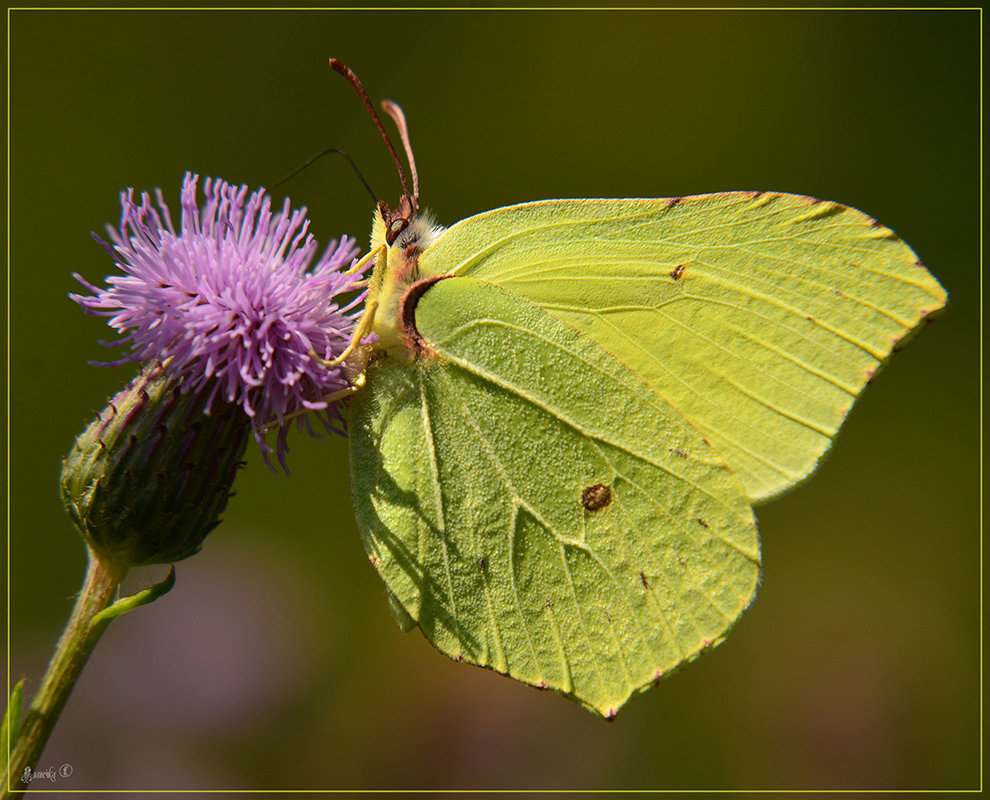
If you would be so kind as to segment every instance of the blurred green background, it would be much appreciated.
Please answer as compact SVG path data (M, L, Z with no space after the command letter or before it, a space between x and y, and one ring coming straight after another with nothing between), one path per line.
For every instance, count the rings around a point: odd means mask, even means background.
M816 479L758 511L766 576L757 601L726 644L659 687L636 697L610 725L563 699L439 656L418 633L400 634L362 549L350 510L346 441L292 436L291 477L271 475L253 449L224 522L197 557L180 564L174 592L111 626L85 673L39 766L73 765L53 789L566 788L973 788L979 780L979 15L975 12L488 12L13 12L10 16L10 662L13 676L39 677L83 575L84 550L56 499L60 459L89 417L131 372L86 365L107 355L96 341L110 331L69 302L73 270L100 281L112 264L88 234L119 218L118 191L162 187L173 204L185 169L254 185L270 185L321 148L347 148L381 197L394 201L400 193L389 158L356 96L326 63L337 56L358 72L374 99L398 99L408 113L425 203L445 224L499 205L552 197L669 196L733 189L787 190L843 202L865 210L903 235L950 292L952 309L895 357L862 398ZM348 232L366 243L372 204L343 161L327 158L284 187L295 203L307 205L321 241ZM137 587L165 570L133 575Z

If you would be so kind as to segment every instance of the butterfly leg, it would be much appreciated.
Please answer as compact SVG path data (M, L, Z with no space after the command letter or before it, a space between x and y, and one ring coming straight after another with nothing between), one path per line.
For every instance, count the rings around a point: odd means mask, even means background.
M377 298L367 302L363 313L356 327L350 342L343 352L336 358L332 360L326 360L321 358L313 351L312 355L325 366L329 367L338 366L353 354L363 340L371 331L374 323L375 313L379 304Z
M364 386L365 382L365 373L361 372L350 385L323 397L323 401L329 404L352 394Z
M309 354L327 367L337 366L346 360L355 351L362 341L371 331L374 324L375 314L379 304L377 287L380 287L382 278L385 273L387 264L388 249L386 245L382 245L370 252L349 270L348 274L353 274L362 269L375 258L376 263L371 277L369 281L369 298L348 345L338 357L332 360L324 360L313 351Z
M384 247L380 247L371 251L355 263L351 268L346 271L345 275L352 275L362 272L370 262L378 258L378 256L382 254Z
M364 386L365 382L365 374L362 372L353 380L349 386L326 395L321 400L328 405L344 398L354 393ZM260 429L263 433L286 424L292 420L305 415L315 409L302 409L287 415L280 421L274 419L261 426Z

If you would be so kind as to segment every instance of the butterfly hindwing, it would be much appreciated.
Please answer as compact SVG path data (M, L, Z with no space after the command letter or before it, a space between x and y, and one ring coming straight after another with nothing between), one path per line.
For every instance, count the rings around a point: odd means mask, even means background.
M603 715L612 715L630 695L721 641L753 598L759 578L759 544L751 511L741 488L724 461L691 425L620 361L563 321L504 289L469 277L437 281L418 301L414 323L425 344L412 360L383 354L369 366L367 387L355 397L351 418L352 480L357 518L367 552L398 603L437 648L453 658L493 668L523 682L560 691Z

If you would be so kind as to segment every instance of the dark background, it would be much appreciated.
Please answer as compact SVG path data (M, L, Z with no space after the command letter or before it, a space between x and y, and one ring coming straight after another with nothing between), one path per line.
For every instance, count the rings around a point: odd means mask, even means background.
M291 478L269 474L254 448L224 522L197 557L181 563L172 594L112 624L92 659L39 766L73 765L73 775L48 788L160 789L341 788L974 788L979 770L979 17L977 12L484 12L14 12L10 14L9 350L10 408L10 662L13 676L39 677L82 578L85 552L56 499L60 459L88 418L131 373L86 365L107 355L96 343L110 331L69 302L73 270L99 281L112 265L88 234L119 218L118 190L163 188L174 209L184 170L268 186L321 148L348 148L380 195L399 196L392 165L359 101L326 62L338 56L358 72L373 97L400 100L408 114L426 204L444 224L504 204L554 197L669 196L735 189L792 191L855 205L897 230L948 289L953 308L894 358L861 400L816 479L758 511L766 577L756 603L723 647L629 704L611 725L560 698L443 658L418 633L400 634L360 545L350 509L345 440L292 437ZM343 161L327 158L284 188L309 213L321 241L348 232L366 243L372 204ZM164 569L133 574L135 588L158 578Z

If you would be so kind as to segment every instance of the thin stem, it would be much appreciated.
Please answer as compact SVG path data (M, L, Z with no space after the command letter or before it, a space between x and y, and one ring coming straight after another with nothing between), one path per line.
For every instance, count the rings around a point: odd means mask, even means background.
M0 790L0 800L19 798L28 786L22 779L27 768L34 770L58 718L92 650L109 622L108 617L94 622L96 616L112 604L126 569L102 561L90 553L87 571L83 586L37 692L21 726Z

